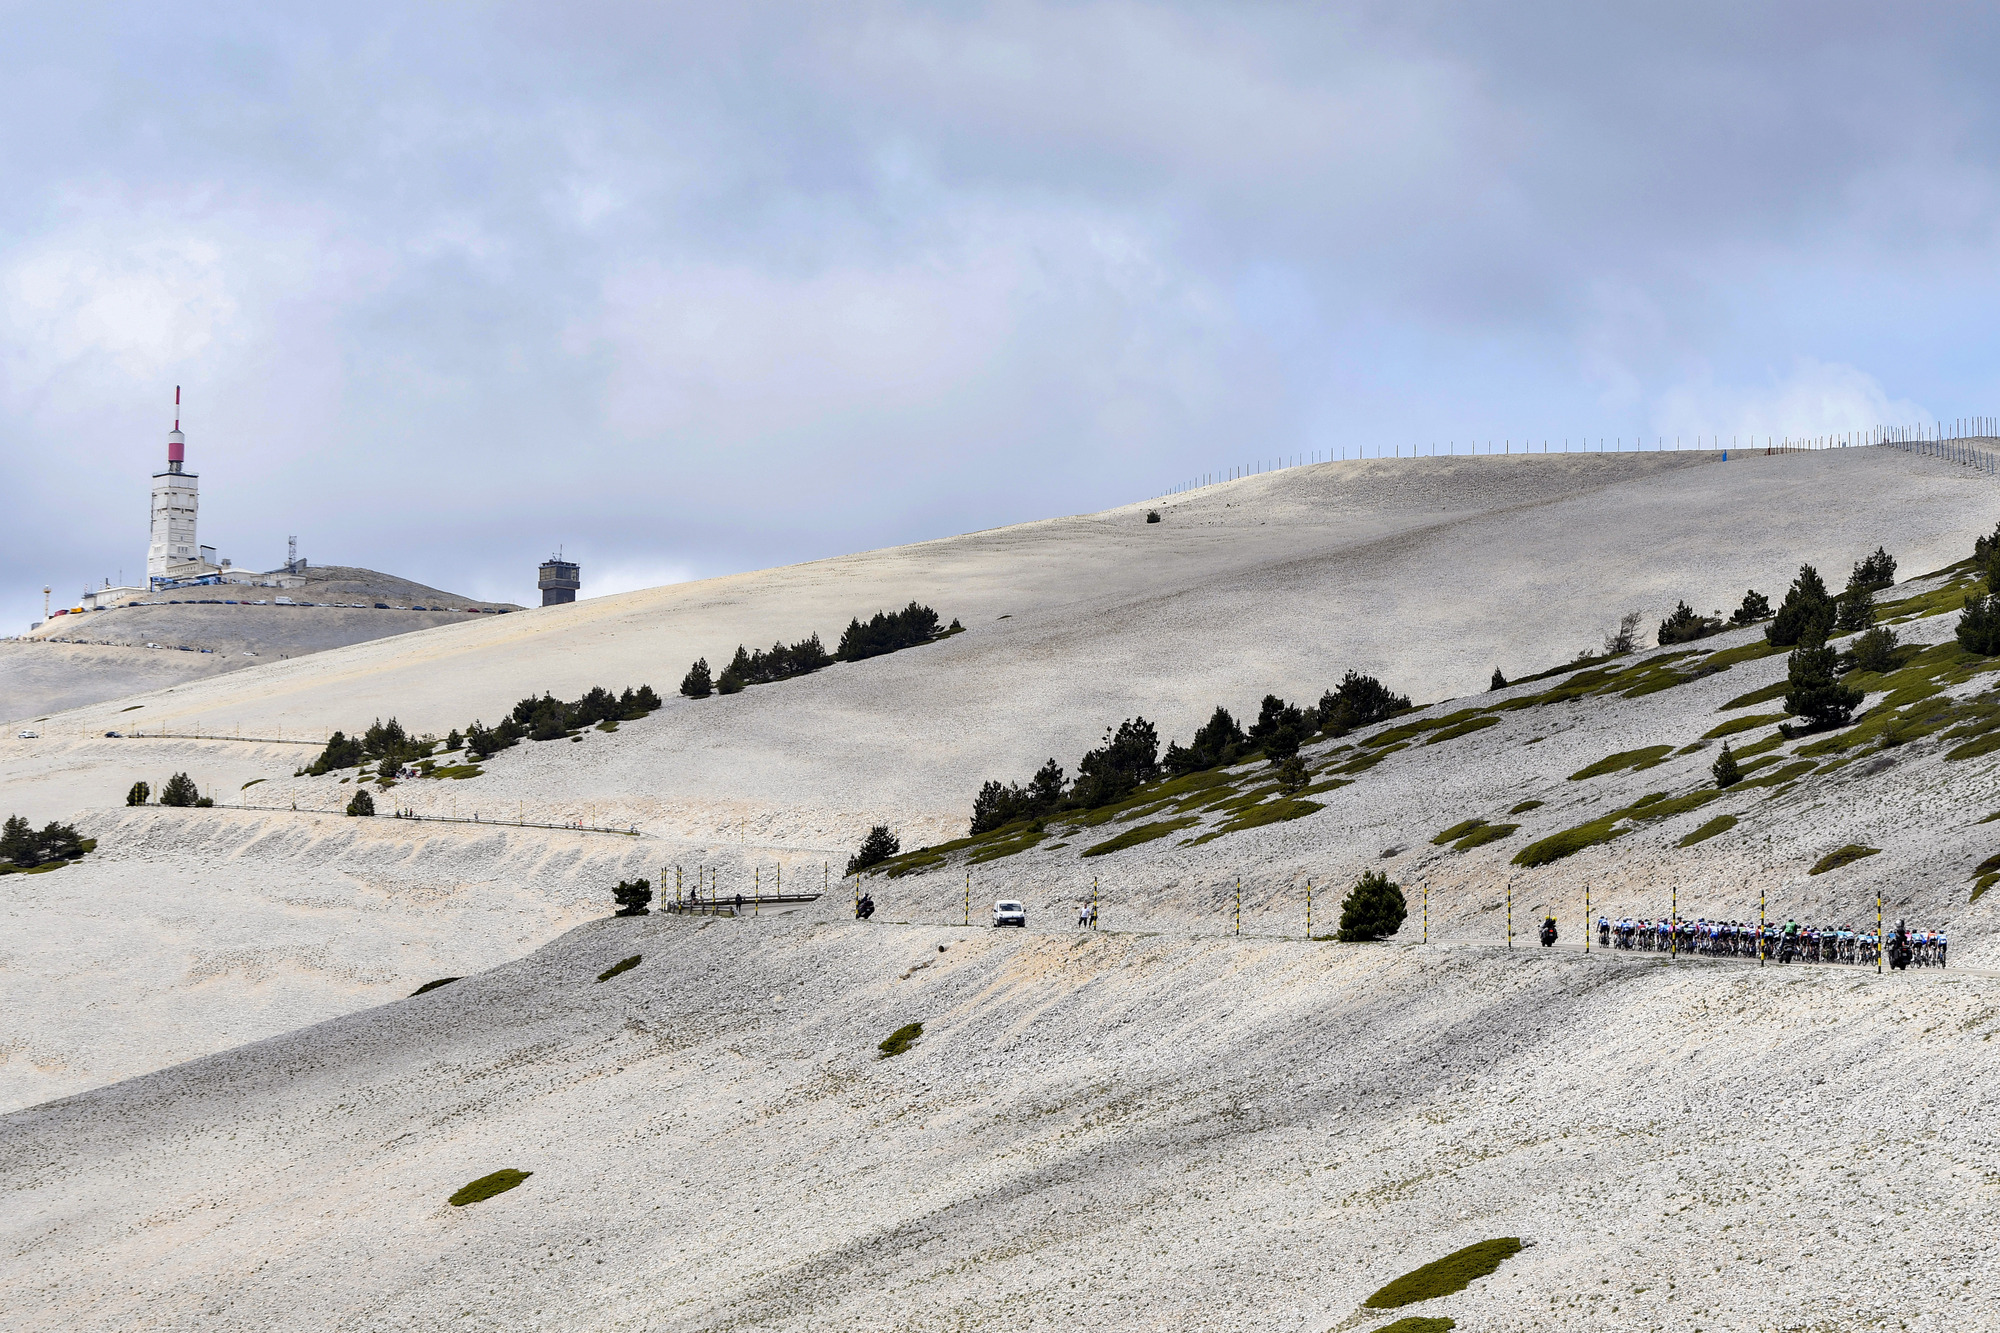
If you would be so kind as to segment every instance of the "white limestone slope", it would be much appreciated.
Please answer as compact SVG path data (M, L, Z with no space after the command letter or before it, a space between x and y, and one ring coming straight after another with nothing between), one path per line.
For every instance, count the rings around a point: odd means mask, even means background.
M1846 974L1503 951L1110 935L1087 938L928 927L657 919L593 922L517 963L425 995L0 1120L0 1305L13 1329L1071 1330L1075 1329L1366 1330L1411 1312L1486 1330L1991 1328L1999 1195L1990 1166L2000 1120L1990 1053L2000 981L1928 974L1871 982ZM1395 1312L1361 1313L1359 1303L1388 1280L1462 1245L1502 1235L1532 1246L1468 1290ZM518 1189L461 1209L445 1203L459 1185L503 1167L533 1172ZM925 1030L908 1054L877 1061L876 1042L911 1020ZM597 974L635 952L641 965L603 984Z
M1730 606L1750 584L1776 594L1803 558L1830 572L1884 543L1913 571L1958 558L1995 506L1989 479L1894 451L1854 450L1715 462L1702 455L1428 460L1300 468L1161 504L1164 523L1144 524L1144 506L443 628L333 651L52 719L36 742L0 737L0 810L81 821L103 850L57 874L0 879L8 942L0 970L0 1106L40 1101L403 994L435 976L501 961L552 937L621 876L717 866L725 892L784 871L795 885L839 866L869 823L890 822L912 845L962 833L971 795L986 776L1023 777L1051 753L1068 766L1108 723L1141 712L1182 737L1219 701L1249 712L1267 689L1310 700L1352 665L1422 697L1479 690L1495 661L1512 672L1566 658L1625 607ZM1519 842L1578 821L1604 801L1695 780L1708 757L1577 787L1565 775L1615 749L1700 737L1719 702L1783 669L1767 661L1643 700L1599 702L1529 748L1554 715L1527 712L1449 746L1394 757L1315 815L1183 851L1175 838L1085 864L1074 845L1009 858L980 879L1034 895L1038 921L1071 905L1088 876L1105 877L1123 923L1192 932L1224 929L1235 879L1248 876L1251 929L1295 932L1305 878L1338 881L1399 845L1390 867L1409 878L1437 861L1440 925L1464 938L1496 939L1493 879ZM506 751L474 779L400 784L382 806L640 826L641 841L380 824L365 835L288 807L340 809L352 787L290 775L310 749L248 742L102 738L138 724L266 736L390 716L439 732L544 688L563 694L646 680L668 695L668 707L615 733ZM726 697L691 702L671 693L687 660L816 630L831 641L847 617L914 598L970 627L942 643ZM1629 854L1686 831L1670 824L1534 876L1528 903L1579 902L1584 878L1628 886L1630 910L1655 912L1677 866L1717 863L1717 907L1744 903L1749 823L1739 836L1673 859ZM1904 904L1941 916L1980 857L1977 832L1939 830L1922 868L1890 854L1847 873L1851 885L1913 869L1924 894ZM1835 831L1806 815L1756 824L1760 878L1774 888L1796 882ZM125 788L184 769L218 796L281 807L252 814L123 811ZM1497 817L1529 793L1548 799L1515 840L1445 863L1427 837L1469 815ZM884 887L895 915L938 922L963 913L962 871L956 867ZM1939 782L1978 784L1986 771L1932 759ZM1982 799L1949 786L1951 819Z

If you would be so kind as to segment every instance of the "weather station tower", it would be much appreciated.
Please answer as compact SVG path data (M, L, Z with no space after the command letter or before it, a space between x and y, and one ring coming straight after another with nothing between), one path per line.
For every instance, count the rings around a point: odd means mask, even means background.
M542 594L542 606L573 603L580 588L580 568L576 563L564 561L559 553L539 566L538 586Z
M180 389L177 385L174 426L168 437L166 470L153 474L150 540L147 565L148 579L154 583L199 573L204 562L197 538L198 475L184 471L185 440L179 424Z

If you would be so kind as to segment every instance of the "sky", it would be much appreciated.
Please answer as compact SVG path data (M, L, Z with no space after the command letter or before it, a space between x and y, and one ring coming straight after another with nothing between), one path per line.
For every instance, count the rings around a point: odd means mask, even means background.
M202 478L201 538L241 566L274 567L293 533L308 560L385 570L468 595L533 602L535 566L559 548L583 565L586 597L1136 502L1234 464L1478 441L1822 434L1998 412L2000 13L1974 4L1191 4L298 4L259 4L7 6L0 167L0 633L26 629L43 599L143 573L150 485L182 385L189 468Z

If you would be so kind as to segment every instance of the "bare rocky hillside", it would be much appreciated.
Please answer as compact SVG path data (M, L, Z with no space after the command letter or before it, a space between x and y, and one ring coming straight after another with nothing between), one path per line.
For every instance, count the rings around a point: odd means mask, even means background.
M0 876L0 1097L0 1163L12 1266L0 1299L28 1327L297 1327L1208 1328L1373 1329L1406 1312L1492 1329L1978 1327L1997 1211L1987 1045L2000 1004L1993 865L2000 862L2000 661L1960 650L1952 631L1999 497L1985 476L1887 450L1770 457L1445 460L1304 468L1139 507L362 643L52 718L37 741L0 738L0 808L77 821L99 849L53 874ZM1304 748L1306 786L1283 792L1262 759L1150 784L1117 805L965 838L971 796L986 777L1023 780L1051 753L1067 768L1115 722L1142 713L1183 742L1218 702L1249 721L1266 691L1309 704L1349 666L1375 673L1425 706ZM1757 628L1575 663L1623 609L1729 608L1752 586L1778 601L1803 560L1834 584L1879 544L1902 562L1878 609L1902 641L1888 669L1846 677L1865 697L1853 726L1786 737L1785 660ZM293 776L317 745L258 741L394 716L439 734L535 693L648 682L669 697L653 714L376 789L383 818L344 819L353 773ZM1590 914L1871 925L1877 901L1915 926L1950 928L1953 967L1910 972L1583 949ZM688 659L820 632L917 597L968 629L941 642L703 701L671 693ZM667 897L703 876L724 896L827 886L870 824L895 826L905 851L865 880L881 911L857 925L845 896L719 919L598 920L616 880L647 874ZM1468 1290L1396 1312L1358 1308L1383 1282L1472 1241L1514 1236L1532 1244ZM1309 942L1332 926L1341 892L1366 868L1402 884L1411 914L1387 944ZM124 809L125 786L185 769L230 809ZM535 1173L517 1189L463 1209L443 1202L459 1185L506 1166ZM211 739L105 739L105 728L143 715ZM996 896L1029 903L1026 933L984 928ZM909 1053L878 1061L875 1043L911 1021L926 1025ZM1708 772L1725 740L1745 771L1727 791ZM496 819L636 828L638 835L516 827ZM1096 892L1103 931L1075 933L1075 907ZM1564 930L1553 951L1531 942L1544 912Z

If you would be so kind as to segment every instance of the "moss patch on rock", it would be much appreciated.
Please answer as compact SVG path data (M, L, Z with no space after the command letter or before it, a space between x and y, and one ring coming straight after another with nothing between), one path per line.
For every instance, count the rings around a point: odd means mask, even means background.
M1080 856L1091 857L1106 855L1155 840L1200 822L1196 816L1186 816L1177 819L1153 822L1133 827L1112 838L1084 849Z
M532 1176L533 1172L509 1168L494 1172L470 1182L451 1195L448 1201L451 1206L460 1207L488 1199L514 1188Z
M1879 853L1880 849L1873 848L1858 844L1848 844L1821 858L1808 873L1812 875L1818 875L1841 867Z
M1392 1281L1368 1297L1362 1304L1366 1309L1391 1309L1461 1291L1473 1281L1491 1274L1524 1247L1517 1237L1502 1237L1475 1243L1422 1266Z
M1668 745L1654 745L1634 750L1612 754L1570 775L1569 780L1576 781L1627 770L1637 771L1652 767L1665 760L1671 753L1672 747Z
M1736 815L1720 815L1708 821L1682 838L1678 845L1682 847L1690 847L1734 828L1740 822Z
M642 955L636 954L622 960L606 970L597 977L597 982L602 983L636 967L641 961Z
M920 1022L913 1022L897 1029L878 1044L878 1059L888 1059L906 1052L922 1035L924 1025Z

